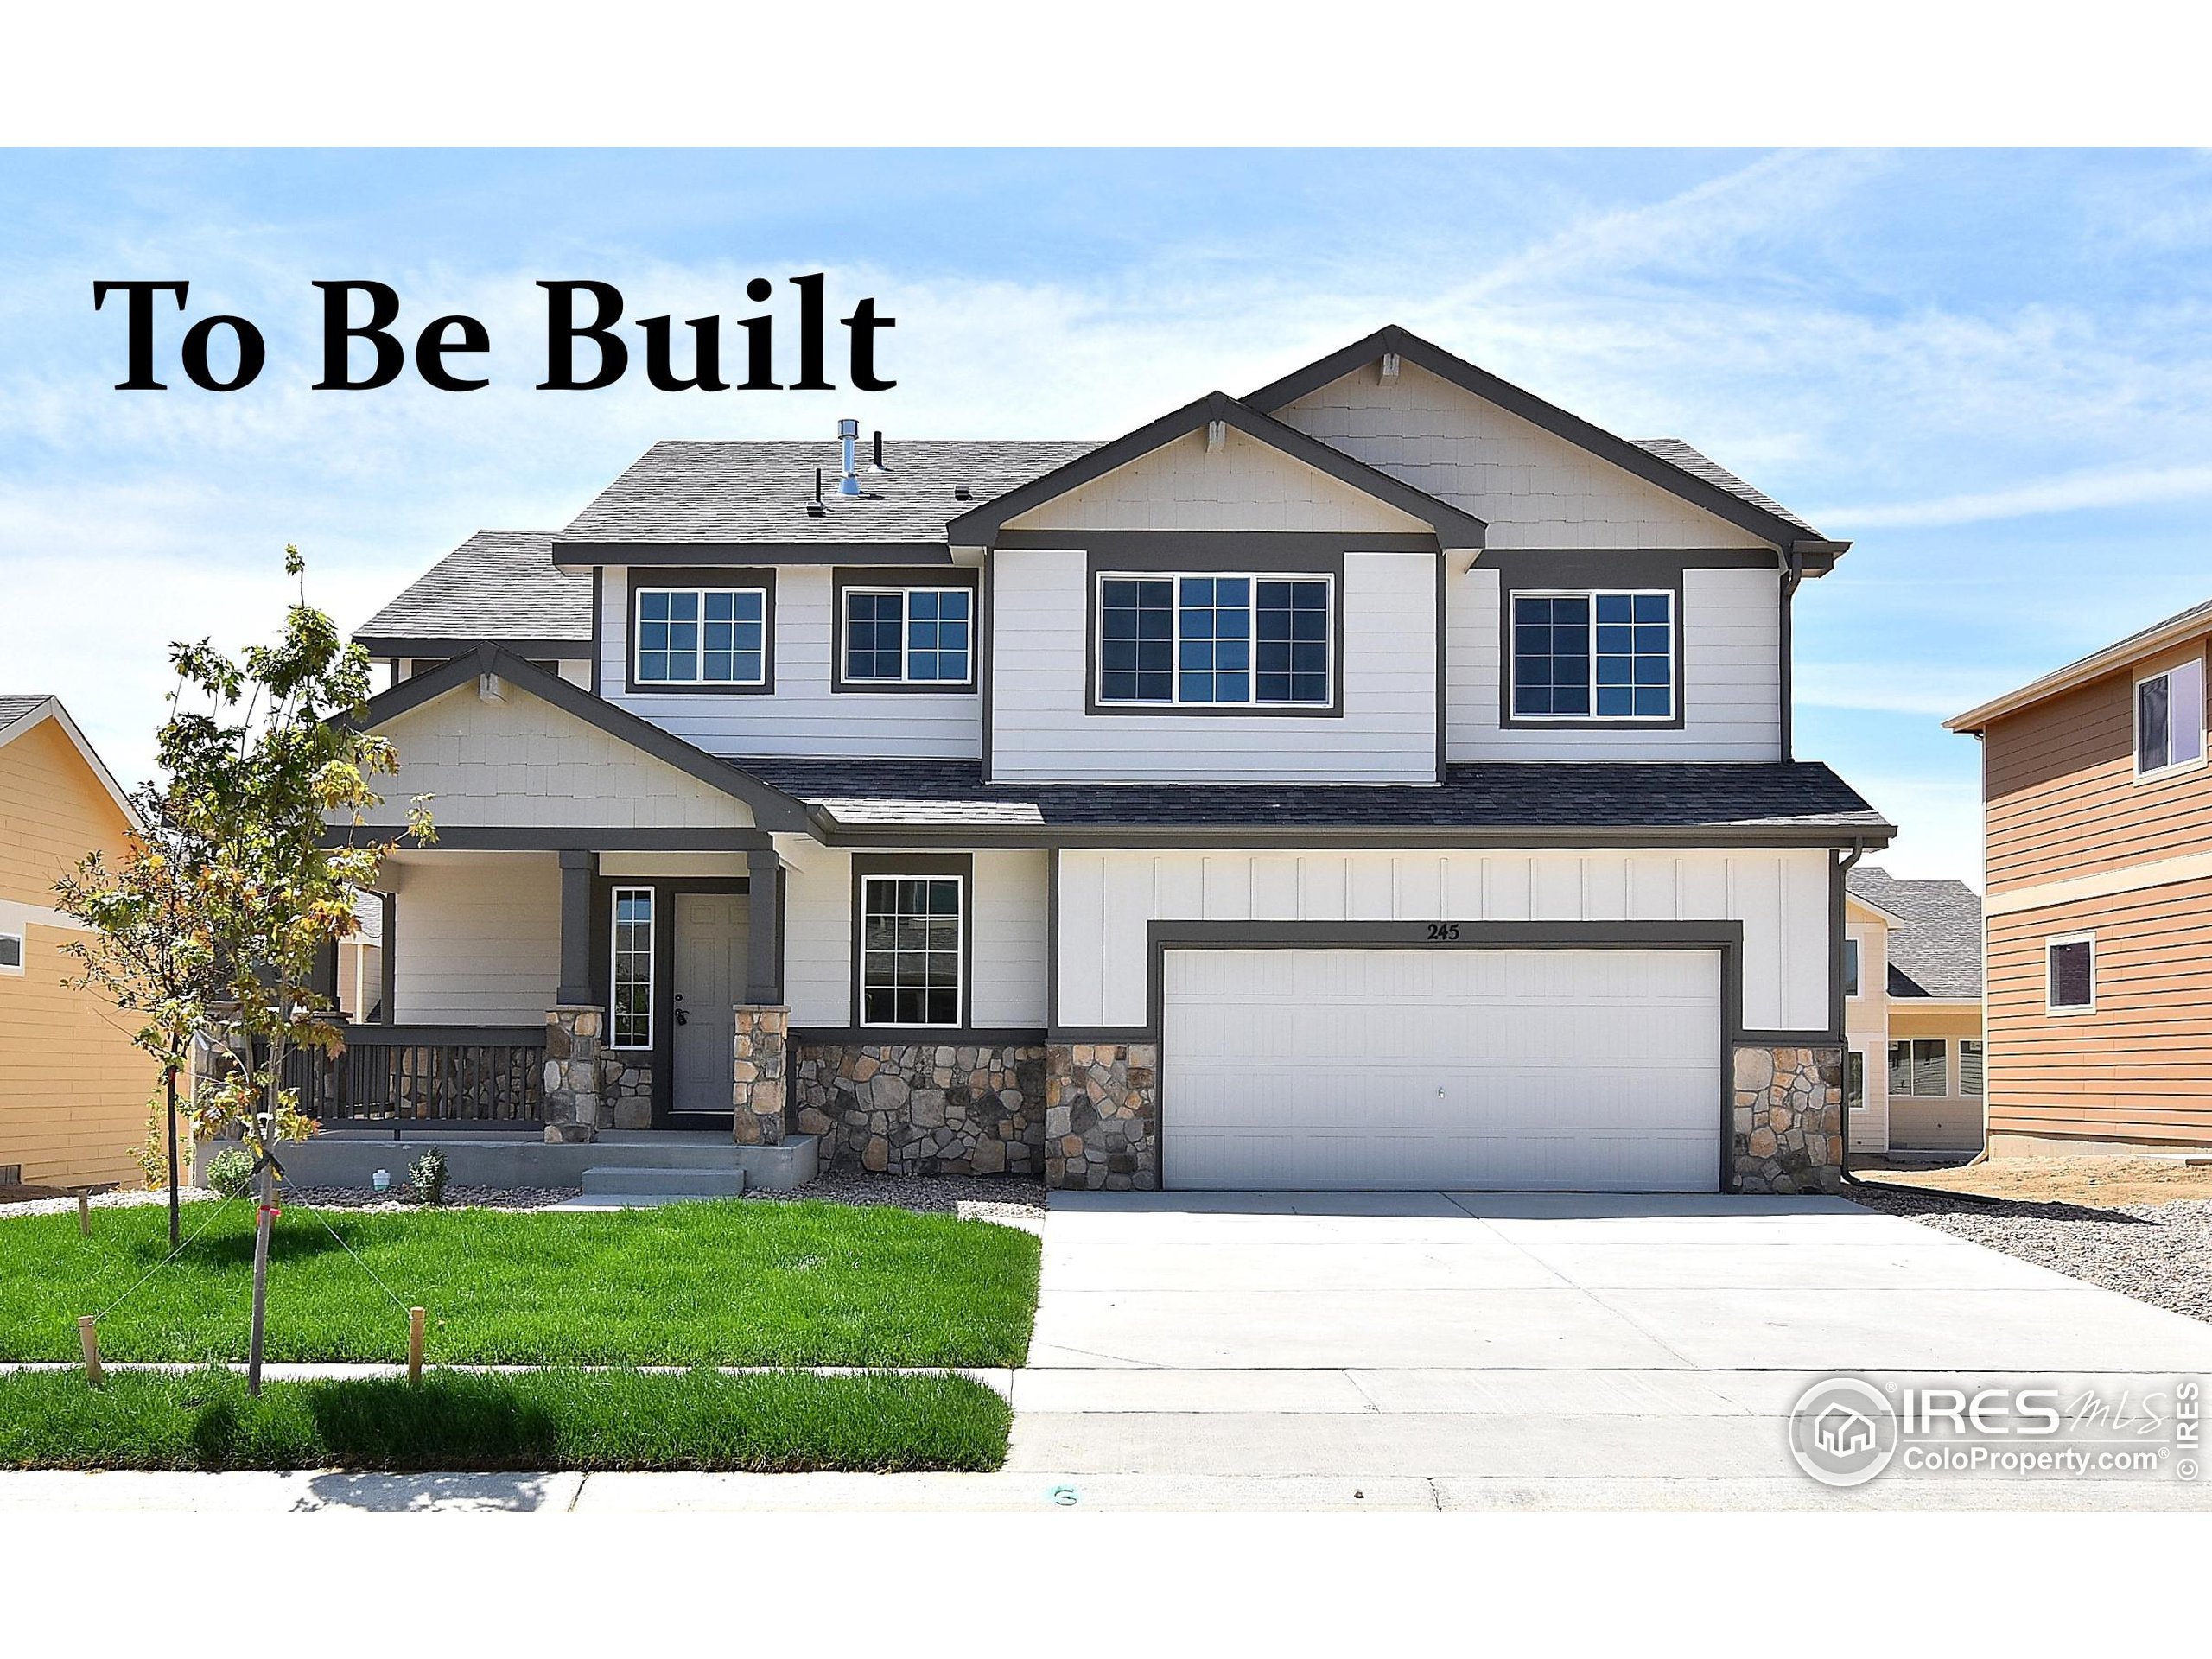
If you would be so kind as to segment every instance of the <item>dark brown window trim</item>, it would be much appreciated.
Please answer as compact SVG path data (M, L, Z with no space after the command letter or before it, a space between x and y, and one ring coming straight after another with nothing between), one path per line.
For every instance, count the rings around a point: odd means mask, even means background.
M839 567L832 572L830 664L832 693L857 695L917 694L937 696L974 696L978 690L983 629L979 570L971 567L934 568L896 567ZM893 588L965 589L969 594L969 677L963 682L895 683L869 680L848 680L844 671L846 641L845 596L849 589Z
M849 899L851 954L849 1015L851 1029L877 1034L885 1040L955 1041L959 1032L971 1028L974 944L975 883L972 854L854 855ZM865 878L954 875L962 878L962 946L957 1025L946 1027L873 1024L863 1019L863 895Z
M1345 605L1345 561L1342 544L1317 548L1309 542L1273 548L1262 543L1214 555L1177 547L1174 536L1163 535L1157 547L1125 545L1086 552L1084 616L1084 711L1087 715L1114 717L1311 719L1341 718L1344 714L1344 650ZM1330 698L1326 704L1212 704L1104 702L1097 696L1101 576L1117 574L1205 575L1214 571L1293 578L1323 575L1332 579Z
M1650 732L1685 729L1687 708L1684 569L1707 563L1733 567L1735 560L1721 556L1675 552L1560 550L1548 552L1516 550L1508 553L1487 552L1474 568L1495 569L1498 575L1498 712L1501 728L1538 731ZM1517 716L1513 712L1513 601L1517 592L1579 592L1612 591L1671 592L1673 613L1673 713L1666 719Z
M622 690L628 696L772 696L775 689L777 602L776 570L767 567L702 567L633 568L627 571L623 587L623 602L626 613ZM763 643L763 681L757 684L677 683L639 681L636 677L639 597L643 589L658 588L757 588L764 592Z

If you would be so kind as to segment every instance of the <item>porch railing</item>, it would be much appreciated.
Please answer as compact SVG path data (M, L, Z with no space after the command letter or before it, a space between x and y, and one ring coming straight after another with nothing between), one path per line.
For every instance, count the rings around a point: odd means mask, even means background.
M334 1059L316 1052L288 1055L285 1084L299 1090L300 1110L326 1127L425 1125L480 1126L541 1122L543 1109L543 1070L545 1040L543 1027L482 1027L413 1025L347 1027L345 1050Z

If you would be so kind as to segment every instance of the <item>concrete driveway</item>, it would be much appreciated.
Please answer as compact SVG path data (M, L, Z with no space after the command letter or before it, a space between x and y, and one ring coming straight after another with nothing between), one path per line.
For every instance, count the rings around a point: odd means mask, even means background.
M1015 1374L1012 1478L1066 1484L1076 1499L1383 1507L2212 1507L2212 1480L1909 1476L1895 1467L1865 1487L1837 1493L1799 1474L1783 1443L1789 1406L1814 1378L1845 1371L1883 1381L2036 1380L2136 1399L2178 1374L2212 1374L2212 1327L1902 1220L1832 1198L1380 1193L1373 1194L1054 1195L1046 1225L1043 1292L1029 1367Z

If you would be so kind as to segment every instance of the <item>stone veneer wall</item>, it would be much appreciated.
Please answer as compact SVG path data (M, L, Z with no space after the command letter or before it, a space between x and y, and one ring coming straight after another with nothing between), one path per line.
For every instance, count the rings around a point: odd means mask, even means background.
M599 1123L600 1061L604 1015L597 1007L563 1006L547 1012L543 1071L543 1139L549 1142L586 1142L594 1140Z
M611 1127L620 1130L649 1129L652 1125L653 1068L650 1052L610 1051L601 1048L599 1063L599 1090L602 1110L609 1116Z
M822 1135L824 1161L856 1161L868 1170L900 1174L1038 1174L1042 1171L1046 1050L1039 1046L889 1042L800 1043L791 1065L791 1098L798 1132Z
M789 1105L786 1069L789 1010L785 1005L740 1005L734 1010L732 1076L733 1136L741 1144L777 1145L783 1141L786 1130Z
M1732 1155L1740 1190L1746 1193L1790 1193L1840 1190L1846 1155L1842 1085L1843 1051L1840 1047L1740 1046L1735 1050Z
M1048 1187L1149 1191L1159 1185L1158 1044L1058 1043L1048 1047L1045 1122L1045 1175Z

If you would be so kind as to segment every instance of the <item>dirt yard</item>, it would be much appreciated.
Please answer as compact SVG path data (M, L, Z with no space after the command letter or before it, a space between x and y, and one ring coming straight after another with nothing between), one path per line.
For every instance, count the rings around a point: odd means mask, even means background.
M2082 1157L1996 1160L1963 1167L1925 1168L1904 1166L1858 1170L1862 1179L1937 1192L1965 1193L2031 1203L2061 1203L2101 1208L2134 1207L2212 1198L2212 1164L2193 1166L2160 1160Z

